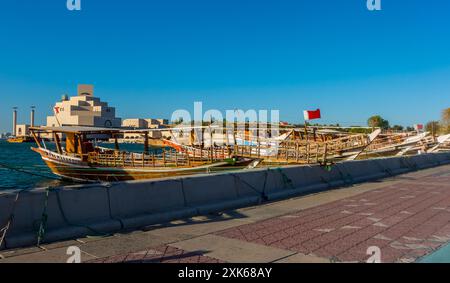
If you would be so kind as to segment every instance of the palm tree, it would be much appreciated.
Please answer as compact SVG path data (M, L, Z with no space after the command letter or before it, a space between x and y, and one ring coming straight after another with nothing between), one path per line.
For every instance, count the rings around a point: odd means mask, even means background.
M449 108L442 110L442 125L444 133L449 133L450 131L450 108Z
M380 116L379 115L375 115L375 116L370 117L367 122L368 126L375 128L388 129L389 127L389 121L388 121L384 119Z

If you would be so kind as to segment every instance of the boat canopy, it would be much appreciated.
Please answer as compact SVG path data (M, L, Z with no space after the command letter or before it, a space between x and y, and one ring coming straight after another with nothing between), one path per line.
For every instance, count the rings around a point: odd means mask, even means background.
M120 128L122 129L114 128L91 127L85 126L64 126L54 127L43 126L39 127L31 127L30 130L36 132L57 133L88 134L108 134L131 133L139 133L143 134L151 132L163 131L188 130L200 128L209 128L204 126L198 127L174 128L144 129ZM211 128L216 128L215 126Z
M86 137L90 135L111 135L115 140L115 150L119 151L118 135L125 133L140 133L144 135L144 152L149 153L149 133L152 129L146 130L126 130L114 128L89 127L85 126L66 126L52 127L42 126L40 127L31 127L30 130L34 139L39 147L46 146L41 143L40 133L51 134L56 144L57 151L60 155L63 152L60 135L65 135L65 139L66 143L65 148L65 153L77 154L85 158L88 153L94 150L92 143Z

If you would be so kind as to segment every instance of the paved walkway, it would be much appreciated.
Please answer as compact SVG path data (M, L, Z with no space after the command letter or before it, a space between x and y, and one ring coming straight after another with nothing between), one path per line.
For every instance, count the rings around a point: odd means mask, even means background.
M375 182L367 183L341 189L228 212L221 214L175 221L165 225L147 227L144 231L119 234L105 238L87 238L57 243L45 246L46 251L35 247L27 249L0 252L4 258L0 262L65 262L68 257L65 252L68 246L77 245L82 251L82 261L87 262L365 262L369 257L367 251L369 247L375 246L381 249L381 262L415 262L450 242L450 166L442 166Z

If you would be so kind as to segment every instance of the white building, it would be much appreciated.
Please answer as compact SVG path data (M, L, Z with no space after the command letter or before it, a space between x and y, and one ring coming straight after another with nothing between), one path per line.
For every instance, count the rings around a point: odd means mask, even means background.
M54 116L47 116L47 126L58 126L69 125L80 126L103 127L108 127L117 128L121 127L121 118L116 118L115 113L115 108L108 106L108 103L101 101L99 97L94 97L93 85L78 85L78 95L70 98L64 97L61 102L57 102L54 107Z
M29 132L30 125L24 124L18 124L20 125L16 125L16 136L19 137L29 136L30 134L30 130Z
M126 128L143 129L155 129L166 128L168 124L168 120L166 119L154 119L148 118L150 119L135 118L131 118L133 119L124 119L122 122L122 127Z
M122 127L127 128L139 129L143 129L148 128L148 124L146 120L144 119L134 118L136 119L124 119L122 122Z
M0 133L0 139L5 139L11 137L12 134L8 132L4 132L6 133Z
M144 119L146 120L148 125L147 127L150 128L165 128L168 124L168 119Z
M149 131L148 134L150 138L158 139L162 137L162 131L155 130L158 129L166 128L168 123L168 119L152 119L132 118L130 119L124 119L122 122L122 127L130 129L154 129L154 131ZM129 142L143 142L144 139L143 134L137 133L124 133L124 141Z

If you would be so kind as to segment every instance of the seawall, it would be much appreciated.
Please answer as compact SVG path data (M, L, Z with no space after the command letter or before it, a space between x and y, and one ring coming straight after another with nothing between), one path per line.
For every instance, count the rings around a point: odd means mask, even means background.
M217 174L199 175L166 179L99 184L68 186L49 189L41 188L25 191L7 192L0 194L0 228L4 227L10 219L10 225L1 248L12 248L37 244L39 228L46 228L40 233L42 242L51 242L65 239L116 232L125 229L137 229L145 226L177 219L259 204L264 201L282 199L309 193L317 192L397 175L404 173L450 163L450 153L436 153L402 157L395 157L343 162L327 168L316 165L308 166L290 166L279 168L247 170Z

